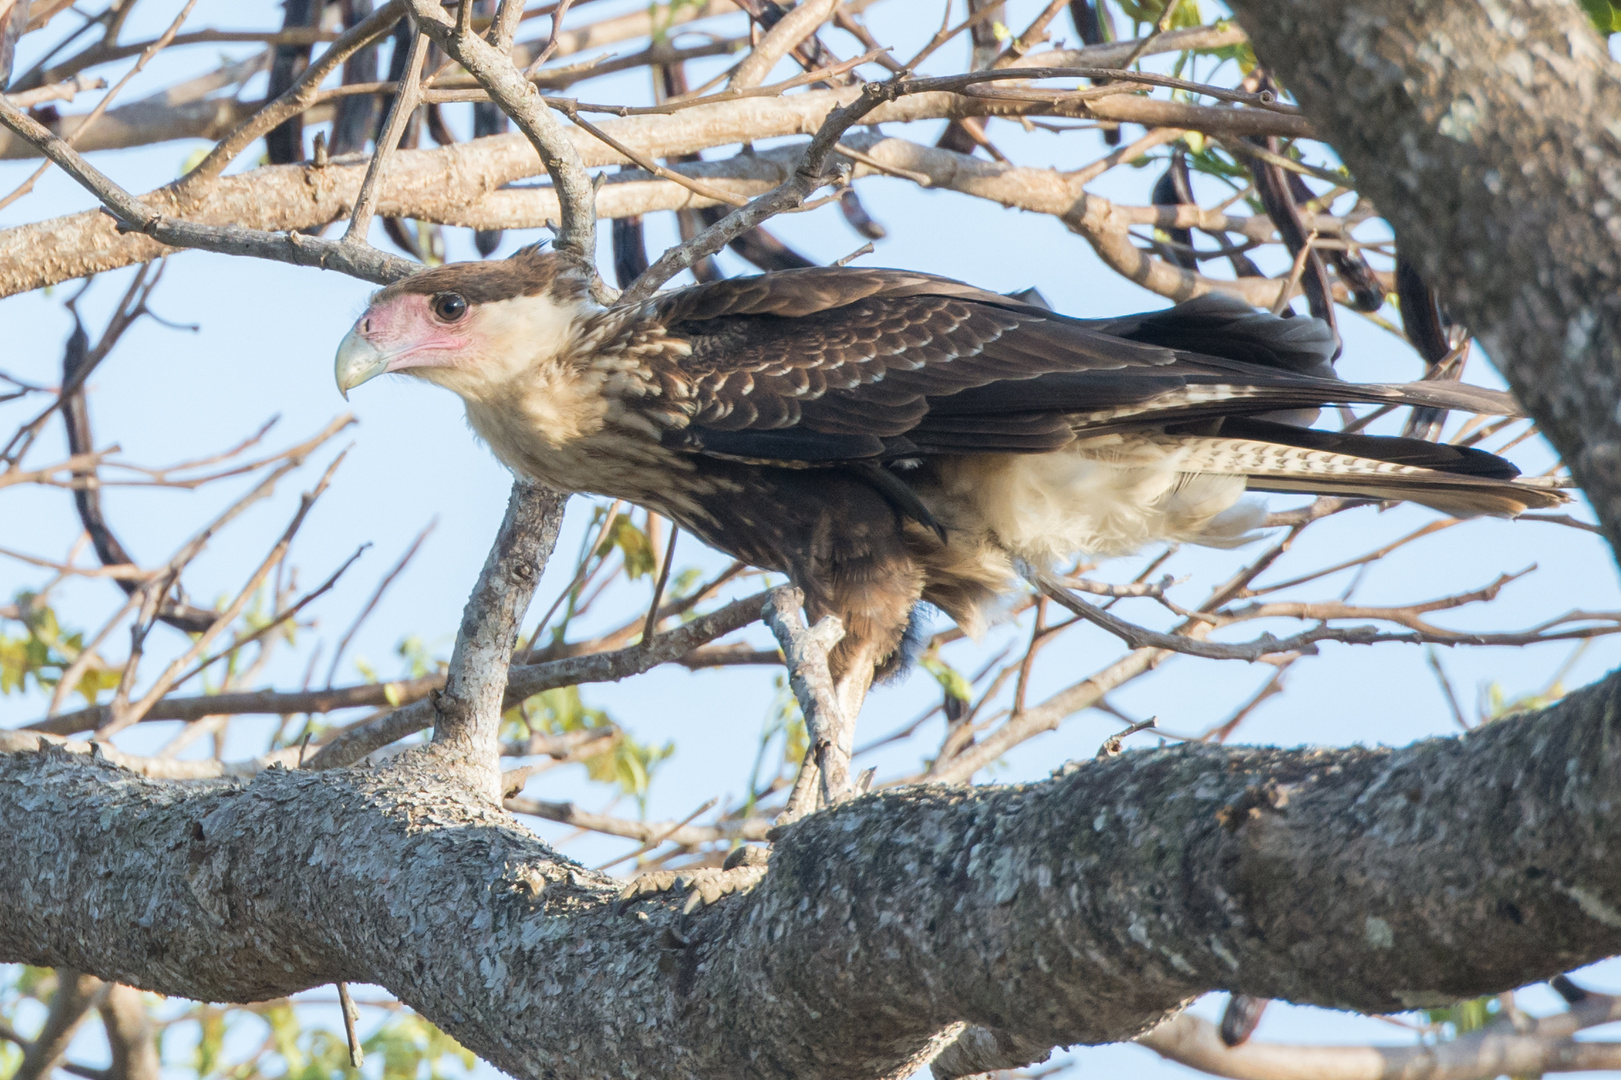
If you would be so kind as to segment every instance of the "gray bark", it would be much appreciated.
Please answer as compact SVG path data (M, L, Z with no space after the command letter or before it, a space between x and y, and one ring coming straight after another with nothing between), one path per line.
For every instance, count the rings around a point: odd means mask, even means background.
M968 1023L1028 1046L1112 1041L1135 1036L1201 992L1219 989L1372 1012L1405 1009L1509 989L1621 950L1621 677L1614 677L1541 713L1399 750L1287 751L1186 746L1071 766L1043 784L973 788L918 787L865 796L797 822L780 837L761 885L681 919L680 897L643 899L618 912L616 883L556 855L483 798L484 773L442 745L408 752L382 768L262 773L250 782L156 783L59 750L0 756L0 830L11 839L11 871L0 879L0 959L77 968L120 982L205 1000L249 1001L338 980L377 982L513 1076L872 1077L904 1073Z
M1477 0L1473 2L1416 2L1409 0L1234 0L1233 6L1261 58L1294 93L1318 135L1332 144L1454 314L1475 332L1590 497L1613 548L1621 539L1621 171L1621 84L1616 66L1579 7L1568 0Z
M614 881L568 862L523 830L491 800L492 690L476 677L451 697L439 741L379 766L178 784L141 779L98 759L52 750L0 755L0 829L11 851L0 884L0 960L47 964L201 1000L251 1001L338 980L377 982L513 1076L867 1077L903 1075L972 1025L977 1037L956 1044L964 1068L1037 1055L1034 1047L1132 1038L1208 989L1382 1013L1504 990L1621 952L1621 675L1539 713L1399 750L1286 751L1186 746L1072 766L1044 783L1012 787L916 787L857 798L785 829L759 886L682 917L679 898L643 897L621 911ZM1621 275L1617 255L1621 84L1577 8L1560 0L1461 2L1234 0L1260 51L1350 166L1455 311L1476 330L1592 496L1612 542L1621 538ZM524 539L493 560L462 629L457 672L470 676L511 639L506 610L521 601Z

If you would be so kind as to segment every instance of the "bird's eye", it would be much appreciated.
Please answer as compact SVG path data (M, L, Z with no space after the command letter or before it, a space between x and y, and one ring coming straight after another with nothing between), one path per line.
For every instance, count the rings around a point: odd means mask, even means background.
M464 297L455 293L448 292L436 294L432 297L431 304L433 314L443 322L455 322L464 316L468 308L468 303Z

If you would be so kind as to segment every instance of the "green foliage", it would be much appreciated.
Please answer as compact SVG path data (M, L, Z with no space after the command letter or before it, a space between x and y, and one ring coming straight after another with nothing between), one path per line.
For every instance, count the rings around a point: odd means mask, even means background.
M1579 0L1582 8L1597 31L1602 35L1606 35L1621 31L1621 5L1611 0Z
M192 1066L199 1077L209 1076L218 1068L222 1061L228 1014L228 1010L208 1005L202 1005L196 1011L193 1018L199 1023L199 1035L192 1057Z
M1430 1023L1442 1026L1450 1038L1482 1029L1498 1015L1502 1005L1496 997L1487 996L1461 1002L1445 1008L1425 1010Z
M782 774L784 767L795 770L802 761L809 745L808 734L801 710L785 676L779 673L774 678L775 695L762 724L756 756L752 765L747 786L748 794L741 814L746 817L751 813L758 800ZM782 749L780 755L772 753L771 748L780 740ZM764 773L768 761L773 766L768 774Z
M649 8L652 26L652 43L657 45L665 42L680 13L686 9L700 8L706 0L670 0L666 3L652 3Z
M1523 713L1547 708L1565 696L1565 690L1561 682L1556 681L1541 690L1511 697L1500 683L1493 681L1482 688L1480 710L1482 721L1488 723Z
M591 780L616 785L623 794L635 797L644 808L652 777L658 766L675 752L672 741L658 747L642 742L623 732L604 710L584 706L578 686L549 690L533 696L506 712L503 718L503 738L522 740L528 733L539 731L554 735L585 731L599 731L609 735L602 751L585 758L583 763Z
M667 601L677 601L685 599L690 596L704 579L701 569L695 567L690 567L672 573L666 589ZM683 614L683 620L688 621L698 617L697 611L689 610Z
M36 594L24 591L14 597L23 633L15 636L0 633L0 694L23 692L31 679L37 688L44 690L54 689L63 673L80 654L84 646L84 632L64 630L51 606L38 603ZM92 663L79 679L76 690L89 703L93 704L100 690L116 686L119 672Z
M1248 185L1251 179L1248 169L1234 160L1230 155L1199 133L1189 131L1180 142L1187 149L1187 162L1191 170L1218 178L1232 186L1237 187Z
M934 677L946 695L959 701L966 702L972 698L972 688L970 680L964 675L935 654L931 653L920 658L919 664Z
M396 654L402 658L406 677L413 679L422 678L442 670L448 666L448 662L434 654L419 635L409 635L400 640L396 648Z
M266 1073L290 1080L331 1080L361 1076L350 1063L346 1039L341 1029L306 1025L298 1007L286 1000L252 1010L270 1030L266 1045L270 1059L243 1065L222 1067L221 1049L227 1029L236 1025L232 1013L239 1016L247 1011L201 1007L190 1015L204 1026L193 1064L200 1079L211 1075L239 1080ZM475 1056L416 1013L402 1010L389 1016L381 1026L360 1041L367 1064L366 1075L375 1075L371 1062L381 1059L381 1080L436 1080L451 1075L457 1065L464 1074L474 1068ZM278 1072L273 1058L280 1058L283 1069Z
M622 556L626 575L633 580L651 574L656 566L656 557L646 533L634 524L628 514L621 513L616 516L596 554L598 558L605 558L614 548L618 548Z
M1115 0L1116 5L1125 16L1136 24L1157 24L1164 12L1167 0ZM1174 29L1197 27L1203 25L1204 19L1197 0L1170 0L1175 6L1169 28Z
M1194 51L1199 55L1205 55L1235 62L1244 75L1248 75L1259 64L1250 41L1246 40L1241 43ZM1219 20L1213 25L1224 26L1231 20Z
M475 1056L431 1023L414 1013L403 1013L393 1017L371 1036L363 1041L363 1049L368 1056L379 1054L383 1057L383 1080L416 1080L425 1073L428 1080L436 1080L449 1074L448 1066L455 1062L464 1071L471 1071L475 1064Z

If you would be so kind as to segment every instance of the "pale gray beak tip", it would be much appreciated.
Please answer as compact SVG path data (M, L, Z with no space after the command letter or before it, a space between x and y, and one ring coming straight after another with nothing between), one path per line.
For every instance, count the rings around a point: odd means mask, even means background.
M352 329L344 338L338 348L335 360L335 377L338 388L347 401L350 390L383 373L387 369L388 358L356 329Z

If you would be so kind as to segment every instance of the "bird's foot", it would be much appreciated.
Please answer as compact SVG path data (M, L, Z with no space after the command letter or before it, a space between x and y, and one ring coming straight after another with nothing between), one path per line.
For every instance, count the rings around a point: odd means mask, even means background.
M650 895L690 889L681 913L689 914L698 908L715 902L731 893L749 891L765 876L769 856L768 849L759 846L745 845L732 852L720 868L710 867L652 872L641 875L629 882L620 893L619 903L622 907Z

